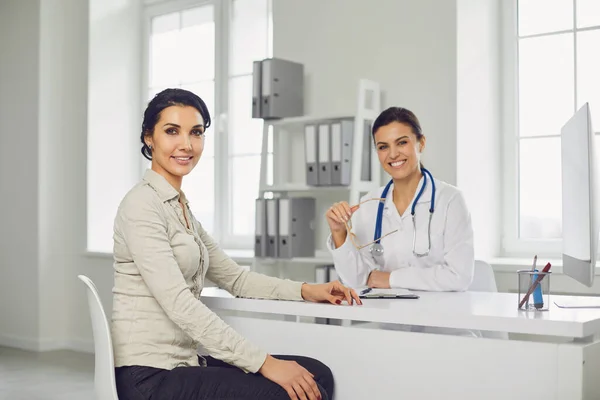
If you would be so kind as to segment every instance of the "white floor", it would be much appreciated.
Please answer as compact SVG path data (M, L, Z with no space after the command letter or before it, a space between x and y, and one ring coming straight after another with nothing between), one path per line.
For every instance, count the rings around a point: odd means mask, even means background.
M58 351L39 353L3 347L0 347L0 399L21 400L71 400L94 399L93 382L94 360L93 354L87 354L70 351Z

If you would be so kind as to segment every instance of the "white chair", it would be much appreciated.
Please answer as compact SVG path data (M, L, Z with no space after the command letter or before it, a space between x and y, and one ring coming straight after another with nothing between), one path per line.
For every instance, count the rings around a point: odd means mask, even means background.
M109 325L95 285L87 276L79 275L78 278L85 283L93 332L95 353L95 374L94 383L96 398L98 400L118 400L115 379L115 374L113 348L111 335Z
M497 287L494 272L492 267L487 263L483 261L479 260L475 260L473 281L469 287L468 291L491 292L497 292Z
M468 290L470 291L489 292L498 292L493 269L488 263L480 260L475 260L473 280ZM483 337L487 338L508 339L508 334L505 332L485 331L481 333Z

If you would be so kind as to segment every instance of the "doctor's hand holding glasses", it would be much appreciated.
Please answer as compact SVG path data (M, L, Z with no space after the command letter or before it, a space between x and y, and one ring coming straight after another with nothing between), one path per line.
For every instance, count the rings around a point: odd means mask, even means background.
M382 235L370 242L364 244L360 244L356 235L352 230L352 215L359 209L362 204L373 201L374 202L384 203L386 198L373 198L362 201L352 207L345 201L336 203L327 210L326 218L332 233L332 238L337 247L341 246L346 240L348 236L352 244L357 250L361 250L370 246L376 246L381 239L398 231L394 230ZM389 281L389 272L375 270L370 273L367 286L375 288L390 288Z
M426 142L419 120L411 111L398 107L390 107L381 113L373 123L372 136L378 158L384 170L391 178L385 186L371 191L362 198L360 203L352 206L345 201L334 203L325 214L331 231L327 246L332 254L337 274L344 283L352 287L399 288L436 291L465 291L472 281L474 260L473 237L470 214L463 196L459 189L434 177L421 163L421 158Z

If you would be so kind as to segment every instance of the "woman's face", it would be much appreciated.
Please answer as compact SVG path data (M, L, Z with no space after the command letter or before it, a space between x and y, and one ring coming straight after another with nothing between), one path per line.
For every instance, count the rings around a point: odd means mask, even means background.
M204 147L204 121L200 113L196 108L189 106L180 106L174 105L162 110L159 120L155 126L152 135L146 136L146 144L152 147L152 169L169 179L174 177L177 182L184 176L190 173L199 161Z
M375 132L374 137L375 144L379 160L384 169L393 179L400 180L405 178L416 172L419 168L421 155L425 145L425 138L423 135L419 141L409 125L398 122L393 122L389 124L381 127Z

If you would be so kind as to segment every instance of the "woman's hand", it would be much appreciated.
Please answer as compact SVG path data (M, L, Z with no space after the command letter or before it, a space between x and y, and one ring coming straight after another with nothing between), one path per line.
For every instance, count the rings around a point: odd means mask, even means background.
M302 297L307 301L314 302L329 302L333 304L341 304L344 299L351 306L355 300L357 305L363 305L357 293L354 290L344 286L338 280L323 284L303 284L301 290Z
M258 372L268 379L278 384L287 392L291 399L296 400L321 400L321 395L316 383L312 374L298 363L294 361L280 360L268 355L262 366Z
M373 270L369 275L367 283L367 286L373 288L390 288L390 277L391 273L377 270Z
M331 231L333 233L346 231L345 222L349 220L354 212L360 207L358 206L351 207L346 201L340 201L342 202L335 203L328 209L325 215Z
M344 201L336 203L334 203L327 211L325 215L332 234L332 237L337 249L345 242L347 234L345 222L351 219L353 213L360 207L358 206L351 207L348 203Z

